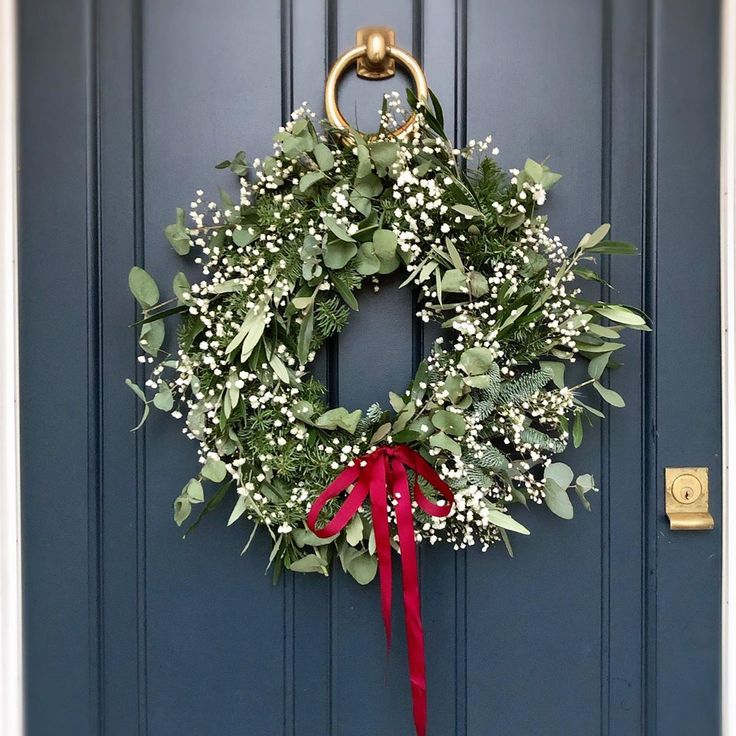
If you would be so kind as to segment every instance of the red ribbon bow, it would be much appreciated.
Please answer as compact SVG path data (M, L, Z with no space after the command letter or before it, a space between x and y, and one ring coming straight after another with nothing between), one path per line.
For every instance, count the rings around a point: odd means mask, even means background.
M410 679L415 727L418 736L425 736L427 719L426 670L423 627L421 619L419 581L412 504L407 468L414 471L413 498L421 509L430 516L445 517L450 513L454 500L451 490L432 467L415 451L405 445L380 447L353 462L321 493L312 506L307 517L308 526L318 537L325 538L338 534L358 512L364 501L370 495L381 591L381 604L388 649L391 644L392 565L388 511L389 495L396 499L395 512L401 557L403 593ZM329 501L350 488L354 486L334 517L319 529L317 525L320 512ZM420 476L446 499L444 506L434 503L425 496L418 482Z

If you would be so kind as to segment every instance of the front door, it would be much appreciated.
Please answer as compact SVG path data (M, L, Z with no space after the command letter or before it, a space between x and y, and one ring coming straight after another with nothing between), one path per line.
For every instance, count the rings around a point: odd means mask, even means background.
M522 518L533 534L515 544L513 560L502 551L422 549L421 580L428 655L431 736L637 736L716 736L719 726L720 654L720 406L718 180L718 3L714 0L490 0L284 0L266 3L255 0L28 0L19 4L21 61L21 393L26 697L28 736L231 736L404 736L413 730L401 629L387 666L376 584L361 589L350 578L285 575L275 587L264 573L265 538L240 558L244 528L224 527L228 509L220 508L185 542L171 518L171 501L188 477L195 449L164 416L132 435L139 408L123 379L137 376L134 304L127 291L126 272L137 263L163 281L178 265L162 234L174 208L200 188L213 192L225 179L211 165L244 148L251 158L269 153L274 128L304 99L320 111L325 71L362 25L390 24L400 44L421 60L458 142L493 133L505 168L547 158L564 177L551 196L549 212L556 230L569 244L602 221L611 221L615 238L639 244L640 256L603 262L603 273L619 290L615 300L643 307L654 320L654 333L631 338L611 383L628 404L588 434L584 448L569 457L595 474L602 487L591 512L566 523L541 510ZM388 288L362 298L360 312L332 347L324 365L331 397L342 405L364 407L404 384L427 345L414 320L411 294ZM664 468L672 466L708 466L715 531L671 532L664 512ZM340 91L341 109L360 128L371 129L384 91L404 88L408 80L358 81L351 71Z

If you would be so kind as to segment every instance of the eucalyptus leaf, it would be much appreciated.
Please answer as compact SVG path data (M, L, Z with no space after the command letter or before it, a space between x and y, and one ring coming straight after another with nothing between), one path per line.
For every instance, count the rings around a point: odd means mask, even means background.
M352 434L355 430L363 412L359 409L349 413L346 408L340 407L327 411L318 417L314 422L316 426L325 429L332 429L341 428Z
M605 401L615 407L622 408L626 405L624 399L615 391L602 385L596 380L593 385L596 390Z
M323 575L328 575L328 570L325 563L322 558L315 554L309 554L293 562L289 563L288 567L292 572L311 573L319 573Z
M311 171L302 176L299 182L299 190L303 193L316 183L326 178L325 175L322 171Z
M488 348L482 347L474 347L465 350L462 354L458 362L460 368L469 375L480 375L485 373L490 370L494 363L495 353Z
M227 468L225 463L220 459L214 456L210 455L203 466L200 474L205 478L214 482L219 483L223 481L227 474Z
M323 143L318 143L314 148L313 154L321 171L329 171L334 165L334 155L328 146Z
M461 436L466 432L466 423L462 414L455 413L442 409L436 409L431 416L431 423L440 431L450 435Z
M379 141L370 146L370 157L378 167L389 167L395 162L398 152L398 144L393 141Z
M177 218L175 223L167 226L164 231L165 236L175 251L180 255L187 255L191 248L191 241L185 225L185 217L183 208L177 208L176 211Z
M353 243L349 243L340 241L328 241L323 247L323 257L325 265L330 269L337 270L344 268L351 259L357 254L358 250L357 246Z
M462 454L462 448L458 443L443 432L438 432L438 433L431 435L429 439L430 446L442 449L448 451L454 455L459 456Z
M361 585L367 585L375 578L377 571L377 558L366 553L364 553L351 559L347 565L347 572Z
M160 297L158 288L153 278L142 268L135 266L130 270L128 279L130 291L141 306L145 309L150 308L157 304Z
M509 515L504 513L497 509L493 508L488 508L487 513L487 520L498 527L526 535L530 534L529 530Z

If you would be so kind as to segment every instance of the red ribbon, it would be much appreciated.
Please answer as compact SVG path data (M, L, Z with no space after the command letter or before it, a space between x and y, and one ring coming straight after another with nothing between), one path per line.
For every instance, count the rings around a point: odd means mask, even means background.
M426 666L421 611L417 557L413 520L412 500L407 469L414 470L413 498L424 512L433 517L445 517L450 513L454 500L451 490L432 467L415 451L405 445L384 446L354 461L321 493L312 506L307 517L307 525L318 537L325 538L338 534L358 512L364 501L370 496L378 562L382 613L388 648L391 644L392 569L388 506L391 495L395 500L395 512L401 558L403 590L410 680L413 704L414 723L418 736L426 736L427 713ZM353 486L335 516L320 529L317 525L319 515L326 503ZM418 482L420 476L446 499L445 505L435 504L425 496Z

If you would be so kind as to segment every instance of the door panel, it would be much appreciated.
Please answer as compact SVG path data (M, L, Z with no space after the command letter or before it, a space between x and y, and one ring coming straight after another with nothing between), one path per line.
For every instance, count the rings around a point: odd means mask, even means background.
M567 455L574 467L594 472L602 489L591 512L564 523L541 509L523 516L533 535L515 543L513 560L502 551L421 549L421 576L428 663L430 734L548 736L717 734L720 636L720 386L718 264L718 3L714 0L556 0L521 3L504 0L375 0L368 4L334 0L192 2L185 0L29 0L19 6L21 51L21 393L27 718L29 735L289 734L293 736L391 736L412 731L400 605L393 653L387 663L376 585L362 588L340 573L328 579L288 574L274 587L263 571L268 545L263 537L241 559L247 529L224 526L230 509L220 508L185 542L171 519L171 502L196 462L192 445L160 415L133 435L138 408L123 379L141 377L125 275L132 264L144 265L163 285L181 264L161 235L175 208L200 188L217 199L217 185L236 185L212 165L242 148L251 158L268 153L274 128L304 99L320 114L325 71L363 24L394 26L399 43L421 59L457 141L494 134L504 167L521 166L526 156L545 158L564 176L548 203L552 229L570 243L602 221L612 221L615 237L641 244L641 256L601 264L620 301L643 306L655 318L655 333L630 340L610 384L627 399L627 408L587 432L584 448ZM361 408L404 386L432 340L414 318L413 294L391 279L361 296L361 310L318 361L332 401ZM663 467L670 465L709 465L716 532L670 533L663 510ZM340 87L340 104L347 118L370 130L384 90L405 88L406 77L370 84L349 73Z

